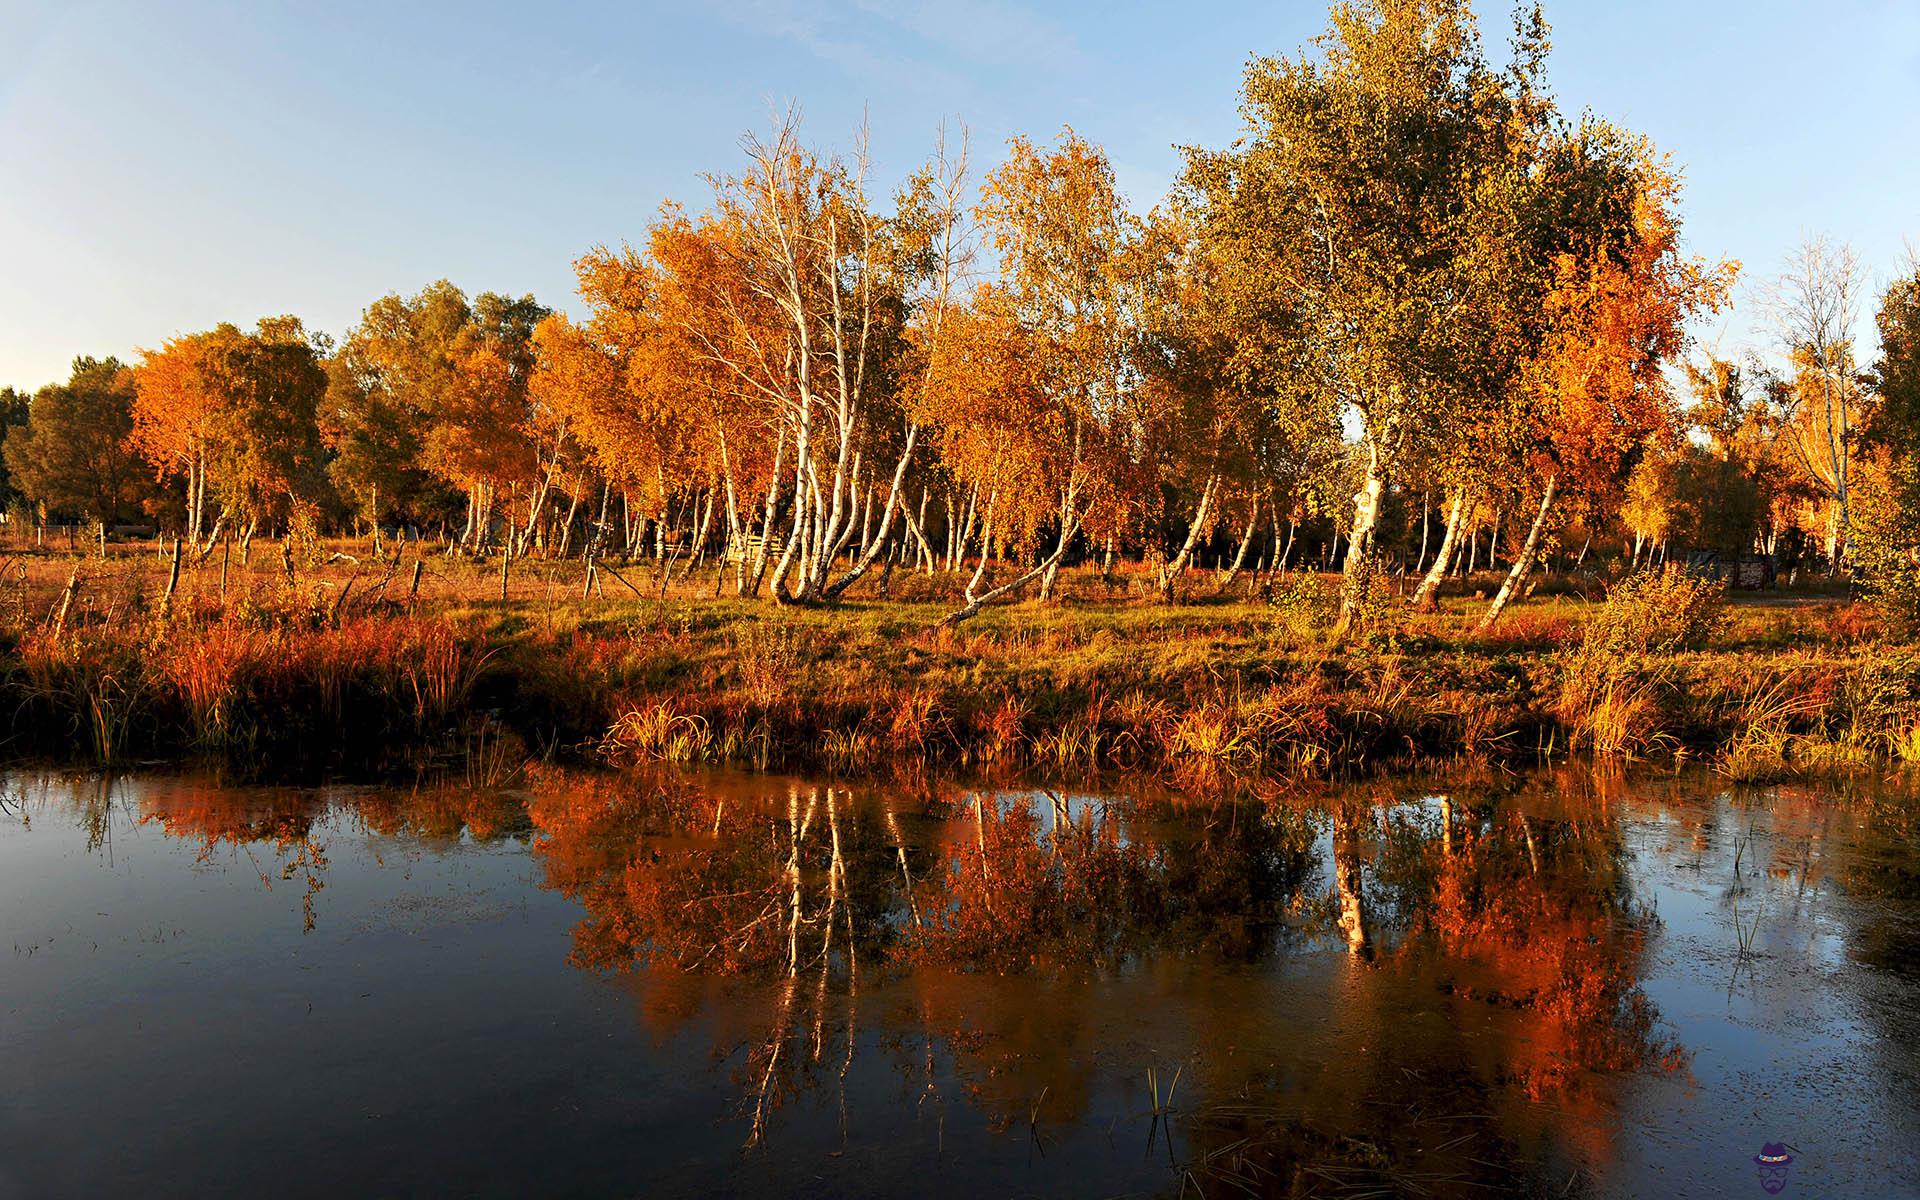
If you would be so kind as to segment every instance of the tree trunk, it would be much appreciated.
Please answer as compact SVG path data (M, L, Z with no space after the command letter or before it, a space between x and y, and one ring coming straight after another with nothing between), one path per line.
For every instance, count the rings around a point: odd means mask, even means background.
M1539 509L1525 541L1510 570L1478 628L1478 632L1483 634L1490 630L1527 576L1536 555L1556 491L1557 477L1557 473L1548 476Z
M1468 490L1463 486L1456 495L1448 516L1445 531L1432 563L1413 596L1412 607L1417 610L1431 611L1437 607L1438 590L1446 575L1456 548L1459 530L1464 523L1467 510Z
M1042 564L1043 569L1039 597L1044 603L1053 601L1060 559L1055 558L1052 562Z
M918 424L909 427L902 455L897 463L882 510L877 538L868 532L861 555L843 577L822 587L821 594L826 599L836 598L868 572L887 542L896 505L904 509L903 481L912 457L918 434ZM866 497L867 515L871 516L873 495L870 481ZM846 534L851 534L853 525L849 522ZM847 538L844 534L840 542L845 545Z
M562 526L558 545L555 551L556 556L563 561L567 558L570 548L572 533L579 510L582 490L581 484L577 480L570 490L570 502L567 514Z
M171 613L173 598L179 582L182 557L182 540L176 536L173 546L171 566L161 605L161 614L163 619Z
M81 564L77 561L63 590L53 627L53 634L56 639L64 634L74 600L81 583Z
M686 566L682 574L682 581L689 579L699 562L710 531L710 526L714 511L714 495L710 489L698 530L693 534L693 546Z
M916 557L916 566L922 567L923 573L930 577L937 569L937 559L924 528L924 519L928 498L927 491L923 488L918 512L903 505L902 510L909 530L913 537Z
M1387 480L1377 446L1370 445L1367 474L1361 490L1355 496L1355 515L1343 571L1341 612L1334 632L1337 639L1352 631L1360 618L1362 600L1370 579L1374 556L1374 533Z
M1423 502L1421 520L1421 541L1419 554L1415 568L1415 573L1424 572L1429 542L1431 509L1431 491L1423 491Z
M1224 592L1231 587L1243 568L1251 544L1258 526L1261 507L1260 501L1257 496L1250 507L1248 522L1234 559L1221 584L1221 591Z
M1332 842L1335 892L1337 901L1337 923L1351 954L1364 958L1372 958L1370 938L1365 919L1362 864L1360 858L1361 820L1349 805L1338 805L1335 810Z
M1185 541L1176 555L1165 563L1161 569L1159 583L1163 602L1171 603L1174 598L1174 589L1177 578L1184 572L1207 525L1214 496L1219 484L1219 475L1210 475L1204 487Z
M203 547L199 549L196 555L196 565L203 562L215 546L220 543L228 514L223 510L214 523L213 528L206 538Z
M985 605L1001 596L1019 589L1057 565L1064 556L1071 541L1078 531L1082 516L1070 494L1068 514L1063 520L1059 537L1053 551L1040 563L1012 581L976 596L973 591L981 576L978 570L967 589L965 606L946 615L937 625L944 627L950 627L978 613ZM985 562L985 549L983 544L982 568Z
M744 547L737 573L737 593L741 598L757 595L769 563L769 543L777 509L781 473L783 468L786 443L786 434L784 427L777 436L776 455L763 505L759 539L753 548L751 565L747 560Z

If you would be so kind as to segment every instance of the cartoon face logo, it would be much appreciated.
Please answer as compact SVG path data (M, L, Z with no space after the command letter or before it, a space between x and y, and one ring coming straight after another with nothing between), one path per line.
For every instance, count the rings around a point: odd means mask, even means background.
M1789 1169L1793 1159L1788 1147L1780 1142L1765 1143L1753 1160L1757 1168L1759 1181L1764 1191L1771 1195L1777 1195L1787 1187Z

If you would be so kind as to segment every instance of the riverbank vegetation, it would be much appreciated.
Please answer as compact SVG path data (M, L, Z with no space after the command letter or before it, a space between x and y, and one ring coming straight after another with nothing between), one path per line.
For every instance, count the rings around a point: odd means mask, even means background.
M1904 642L1920 617L1919 268L1904 272L1880 296L1878 361L1854 351L1866 273L1846 249L1812 240L1763 292L1762 324L1776 352L1739 364L1695 353L1689 323L1728 304L1737 269L1685 252L1679 171L1638 134L1552 100L1544 15L1522 8L1504 62L1490 56L1466 2L1341 4L1313 46L1247 64L1241 141L1190 150L1173 193L1147 210L1121 196L1105 152L1069 129L1047 144L1016 136L985 171L957 128L888 194L864 135L840 152L807 144L793 114L779 119L698 207L666 206L633 244L584 250L577 312L442 282L376 300L338 340L286 315L177 336L137 360L79 359L68 382L5 397L10 612L3 670L16 748L118 756L190 751L256 763L386 756L507 730L533 753L845 765L892 759L1326 772L1436 756L1696 753L1749 777L1919 753ZM1873 594L1875 614L1839 602L1725 614L1725 583Z
M1323 775L1459 759L1511 762L1580 753L1639 758L1702 757L1747 780L1920 757L1920 650L1895 637L1870 605L1811 592L1767 603L1728 603L1722 585L1676 570L1605 579L1567 576L1489 633L1480 630L1484 598L1445 596L1432 612L1410 605L1411 580L1381 581L1372 600L1368 636L1335 641L1339 576L1297 572L1225 582L1219 571L1170 606L1150 571L1063 571L1054 600L995 609L960 627L938 624L963 582L902 576L885 599L786 609L713 594L711 577L662 585L637 564L620 576L636 588L582 596L583 564L528 561L509 571L504 601L495 564L412 558L376 566L339 562L288 576L280 565L183 570L168 594L172 559L136 553L107 561L38 559L11 569L10 628L0 644L0 699L14 715L9 751L122 762L143 757L208 757L257 772L376 770L451 753L498 774L528 757L892 770L930 763L1077 774L1107 767L1192 776L1262 773ZM1483 597L1498 576L1468 580Z

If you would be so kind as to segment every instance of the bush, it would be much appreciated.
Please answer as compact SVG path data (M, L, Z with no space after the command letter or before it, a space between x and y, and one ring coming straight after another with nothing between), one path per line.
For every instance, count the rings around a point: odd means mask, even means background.
M1920 547L1915 536L1916 516L1920 516L1920 464L1901 462L1888 469L1862 470L1854 508L1854 525L1850 548L1857 578L1890 628L1905 637L1920 634Z
M1725 625L1728 613L1723 583L1671 567L1632 574L1613 587L1606 601L1587 625L1584 648L1591 653L1661 653L1700 648Z
M1339 610L1339 594L1329 587L1314 573L1301 572L1286 574L1271 583L1265 599L1273 614L1275 631L1295 641L1309 641L1319 636L1331 625Z

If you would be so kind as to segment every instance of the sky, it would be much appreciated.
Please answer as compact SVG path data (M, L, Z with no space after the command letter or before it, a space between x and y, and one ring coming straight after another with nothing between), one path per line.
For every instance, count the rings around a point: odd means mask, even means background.
M716 0L698 3L431 3L0 0L0 383L31 388L63 378L74 355L132 357L176 334L286 312L339 336L373 299L448 278L469 291L524 293L577 313L571 261L593 245L640 241L662 200L705 201L703 174L739 168L738 138L797 102L810 143L843 150L866 119L880 182L896 180L926 158L942 120L970 128L975 164L990 165L1011 134L1048 139L1065 124L1106 147L1128 198L1143 211L1162 196L1180 169L1179 145L1225 146L1239 134L1238 87L1249 55L1293 53L1326 26L1323 0L1043 3L1033 0ZM1745 263L1740 305L1698 330L1704 347L1727 353L1764 342L1750 285L1776 273L1800 239L1819 233L1852 243L1877 280L1893 273L1920 227L1920 0L1550 0L1553 87L1564 111L1592 110L1646 134L1684 170L1687 243L1693 253ZM1505 45L1507 0L1480 0L1489 49Z

